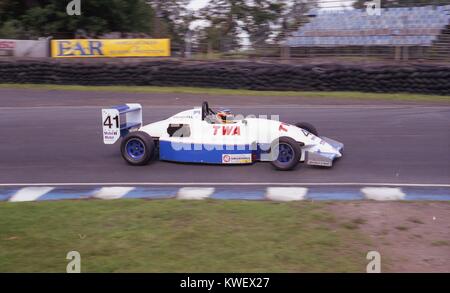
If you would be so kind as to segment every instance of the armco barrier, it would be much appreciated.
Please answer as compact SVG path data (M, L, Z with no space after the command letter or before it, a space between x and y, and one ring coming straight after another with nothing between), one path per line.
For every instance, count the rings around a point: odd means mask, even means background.
M430 65L393 65L387 66L373 65L367 66L334 64L322 65L303 64L297 65L261 63L257 62L205 62L195 63L171 61L113 62L60 62L53 60L19 61L8 60L0 62L0 83L72 84L77 85L135 85L212 87L238 89L271 90L336 91L389 92L403 92L450 95L450 66Z

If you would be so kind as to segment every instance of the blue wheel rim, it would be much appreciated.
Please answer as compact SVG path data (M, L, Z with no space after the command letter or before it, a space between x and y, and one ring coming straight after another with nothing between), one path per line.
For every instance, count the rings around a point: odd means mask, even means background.
M279 161L281 163L288 163L292 161L294 159L295 155L293 148L288 144L284 143L280 143L279 146L279 151L277 161Z
M128 141L125 147L128 156L135 160L138 160L145 156L145 146L141 139L133 138Z

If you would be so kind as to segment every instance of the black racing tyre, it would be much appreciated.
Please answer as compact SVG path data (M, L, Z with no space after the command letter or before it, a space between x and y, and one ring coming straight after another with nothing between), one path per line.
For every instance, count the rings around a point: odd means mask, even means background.
M300 122L295 124L295 126L296 126L303 129L308 131L316 136L318 136L318 132L316 128L311 124L306 122Z
M300 160L301 156L301 147L299 143L293 139L289 137L280 137L278 140L273 142L271 148L271 154L274 159L271 163L277 169L283 171L291 170L296 167ZM278 149L278 153L273 152Z
M130 133L123 138L121 145L121 154L125 161L132 165L146 165L153 157L155 150L155 144L152 137L148 134L144 132L140 131L136 131Z

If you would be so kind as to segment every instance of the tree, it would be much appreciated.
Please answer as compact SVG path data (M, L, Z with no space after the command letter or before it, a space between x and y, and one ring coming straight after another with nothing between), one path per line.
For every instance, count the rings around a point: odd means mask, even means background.
M282 10L283 4L278 0L211 0L207 6L200 11L200 18L206 21L208 24L201 33L201 40L207 42L210 48L223 51L233 50L240 47L242 34L247 34L251 44L256 46L265 44L272 31L272 27L276 22Z
M251 46L255 48L273 44L283 37L290 31L297 28L303 23L308 21L307 13L311 8L316 7L318 0L211 0L207 6L201 10L199 18L207 22L206 26L199 34L199 38L200 42L207 43L210 49L225 51L236 49L240 47L243 35L247 35Z
M287 35L293 31L298 30L299 27L310 21L309 12L313 9L318 7L320 0L282 0L283 5L283 9L278 22L278 26L276 30L276 36L275 41L277 42L281 41L286 38Z
M183 47L185 40L185 35L189 29L189 24L194 20L192 13L187 8L187 7L191 0L151 0L146 2L151 5L154 11L155 15L153 19L153 37L167 37L171 38L171 43Z
M81 2L81 16L69 16L66 12L66 6L71 1L51 0L0 0L0 20L3 25L0 30L4 34L5 26L10 32L12 28L22 32L28 37L54 36L61 37L73 37L78 30L84 30L88 36L97 36L109 32L134 33L151 33L152 25L152 21L154 14L150 5L146 4L144 0L90 0Z
M275 27L281 18L283 9L285 4L279 1L260 0L258 1L254 1L254 5L250 6L248 10L249 12L249 17L247 17L245 22L244 29L249 35L249 39L252 45L256 47L266 45L271 35L274 35Z
M237 48L239 45L239 26L238 19L241 19L244 12L244 0L211 0L206 7L200 10L198 18L206 22L207 24L199 33L199 42L204 46L206 44L209 50L229 50Z
M301 25L309 20L308 15L307 15L310 10L318 7L318 0L282 0L285 4L283 12L281 21L282 25L282 31L284 32L289 31L293 29L297 29Z

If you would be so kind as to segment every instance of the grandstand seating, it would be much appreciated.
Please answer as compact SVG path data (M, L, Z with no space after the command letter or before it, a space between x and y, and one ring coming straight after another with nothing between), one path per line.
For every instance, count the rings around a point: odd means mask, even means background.
M431 6L396 8L382 8L380 15L370 15L364 10L359 9L334 11L319 10L314 18L312 16L310 21L291 34L286 40L286 44L290 47L327 47L350 46L432 46L434 42L445 28L449 25L450 17L450 5L443 6Z

